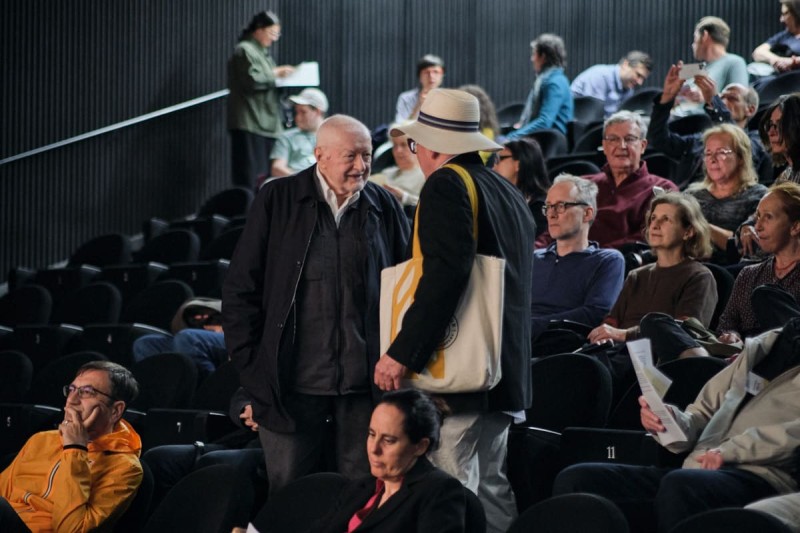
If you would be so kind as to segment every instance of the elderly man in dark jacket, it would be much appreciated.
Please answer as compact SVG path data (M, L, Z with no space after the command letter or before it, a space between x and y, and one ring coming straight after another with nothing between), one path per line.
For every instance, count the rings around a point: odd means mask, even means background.
M531 355L530 336L530 311L532 264L535 224L527 204L515 187L482 164L478 150L496 151L502 148L479 132L479 112L477 100L463 91L436 89L427 96L416 122L393 129L391 135L407 135L426 178L418 206L418 232L423 261L422 273L411 305L403 318L401 330L376 367L374 381L383 391L398 388L407 371L421 372L429 361L445 330L467 285L476 253L502 258L506 261L501 356L502 378L497 386L486 392L444 395L455 414L446 419L442 428L442 446L430 456L434 464L460 480L480 498L485 508L490 531L505 531L516 514L514 498L505 474L505 456L509 425L514 418L521 420L532 399L529 365ZM468 172L476 187L478 196L477 243L473 237L472 210L466 186L453 169L440 167L448 163L459 165Z
M371 140L367 127L351 117L336 115L326 120L319 129L315 156L317 164L297 175L268 183L259 193L249 213L246 227L233 257L223 290L223 322L228 353L240 372L241 383L253 397L253 409L265 455L271 493L296 478L313 471L322 455L329 420L333 421L337 470L347 476L354 477L370 474L363 443L372 410L370 376L380 353L378 305L381 270L404 259L409 232L407 219L395 199L380 187L368 182L371 159Z

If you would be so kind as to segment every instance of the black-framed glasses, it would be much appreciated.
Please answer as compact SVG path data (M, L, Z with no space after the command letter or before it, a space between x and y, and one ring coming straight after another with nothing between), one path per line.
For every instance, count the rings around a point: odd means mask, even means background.
M513 158L513 155L498 155L497 157L497 161L500 162L506 159Z
M579 206L588 206L588 204L584 202L558 202L551 204L544 204L542 207L542 212L546 217L551 209L557 214L563 214L568 207Z
M73 392L77 392L78 396L82 399L95 397L100 394L109 398L114 402L115 398L108 394L96 389L90 385L81 386L79 387L71 384L69 385L65 385L62 390L65 397L69 397Z
M779 122L767 121L765 125L765 131L769 132L771 130L774 128L778 132L780 127L780 122L778 121Z
M621 137L614 135L605 135L602 140L606 142L610 145L621 145L624 140L626 145L631 145L638 142L643 139L633 135L628 135Z
M416 141L410 138L408 139L407 140L407 144L410 152L414 154L417 154L417 145Z

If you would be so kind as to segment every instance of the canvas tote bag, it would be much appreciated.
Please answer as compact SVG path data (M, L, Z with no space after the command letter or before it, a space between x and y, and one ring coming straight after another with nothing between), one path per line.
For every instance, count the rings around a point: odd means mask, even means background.
M492 389L501 379L501 350L505 260L495 257L476 255L467 286L440 343L423 371L419 374L409 371L403 385L434 393L478 392ZM380 319L381 353L385 353L401 329L402 319L411 304L422 273L423 261L418 235L418 208L415 218L411 260L383 270L381 278ZM473 223L473 237L477 240L478 197L476 187L471 177L462 166L450 164L444 166L453 170L461 177L467 189L472 209Z

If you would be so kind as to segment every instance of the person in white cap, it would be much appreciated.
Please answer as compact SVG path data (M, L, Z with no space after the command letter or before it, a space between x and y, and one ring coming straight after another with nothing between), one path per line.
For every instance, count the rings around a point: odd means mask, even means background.
M506 260L502 333L502 380L488 392L443 395L453 412L442 427L442 446L430 456L434 464L460 480L480 498L486 512L489 531L505 531L516 514L516 505L505 471L508 430L512 420L524 420L523 410L531 405L530 360L530 305L535 222L520 192L509 182L484 165L478 151L498 151L501 147L483 135L479 127L479 103L475 97L459 90L437 89L429 92L415 122L393 128L391 136L407 135L412 152L416 152L426 182L421 191L418 207L418 233L423 259L423 272L399 333L375 367L374 382L382 390L398 389L407 370L418 372L423 370L441 339L467 283L476 253L500 257ZM473 221L470 201L465 184L454 170L440 167L448 163L462 166L469 174L478 192L477 242L473 235Z
M314 150L316 143L316 132L324 120L329 107L327 98L323 92L318 89L307 88L297 95L290 96L289 100L294 103L294 117L295 127L283 132L277 140L271 151L271 177L282 177L294 174L309 167L315 163Z

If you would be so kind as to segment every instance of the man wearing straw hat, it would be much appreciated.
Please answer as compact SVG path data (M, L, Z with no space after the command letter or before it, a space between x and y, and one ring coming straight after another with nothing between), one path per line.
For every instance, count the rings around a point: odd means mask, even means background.
M391 130L391 136L406 135L412 152L416 153L426 181L422 189L418 206L418 232L423 261L422 273L411 305L404 316L400 332L377 364L374 379L377 386L383 390L398 389L407 371L421 372L431 357L445 330L466 287L476 253L504 258L506 262L502 330L502 378L497 386L486 392L443 395L454 414L446 419L442 428L442 446L430 456L436 465L459 479L480 498L485 508L490 531L505 531L517 513L514 498L505 473L505 459L508 429L512 421L524 419L523 410L531 404L530 361L530 303L533 242L536 228L529 209L516 187L483 165L478 151L496 151L502 148L479 132L479 101L463 91L437 88L429 93L415 122ZM478 196L477 243L473 237L473 216L466 185L452 168L441 168L447 163L462 166L474 182Z

